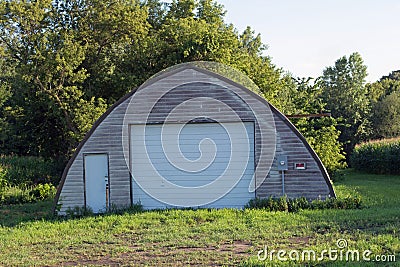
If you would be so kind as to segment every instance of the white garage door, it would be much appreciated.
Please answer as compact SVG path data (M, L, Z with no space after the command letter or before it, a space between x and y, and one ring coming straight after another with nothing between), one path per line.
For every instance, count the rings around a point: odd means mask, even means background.
M131 125L130 131L131 135L131 158L133 182L132 181L133 203L139 202L147 209L178 207L192 207L217 208L230 207L241 208L256 195L253 190L254 158L254 125L251 121L244 123L197 123L183 124L145 125Z

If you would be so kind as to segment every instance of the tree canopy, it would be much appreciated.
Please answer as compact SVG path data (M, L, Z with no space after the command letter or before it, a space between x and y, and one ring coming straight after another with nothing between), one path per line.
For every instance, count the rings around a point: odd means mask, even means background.
M387 76L383 76L380 80L372 84L368 84L368 88L371 99L371 106L372 110L371 114L372 130L371 138L388 138L400 136L400 70L394 71Z
M40 0L36 1L1 1L0 6L0 45L2 58L0 64L8 69L0 74L2 114L1 127L7 127L7 134L2 136L2 153L11 153L46 156L51 157L68 156L97 119L112 103L159 71L175 64L190 61L200 60L221 62L243 71L257 83L265 96L274 96L283 89L288 79L284 79L282 71L274 66L268 57L261 55L265 48L260 37L249 28L242 33L238 33L233 26L224 22L225 9L214 0L174 0L170 5L156 0L141 1L115 0L111 1L85 0Z
M343 147L348 156L355 144L368 138L378 138L400 135L398 127L399 112L400 71L395 71L374 83L366 85L367 69L360 54L356 53L339 58L333 65L326 68L321 77L309 78L296 78L273 64L261 37L249 27L239 33L232 24L226 23L224 7L214 0L174 0L170 3L154 0L40 0L34 1L23 0L19 1L0 1L0 130L0 150L2 154L30 155L67 158L95 121L114 102L158 72L176 64L192 61L214 61L228 65L246 74L259 88L259 93L285 114L298 114L332 112L332 118L305 118L292 120L317 152L330 171L343 166Z
M353 53L348 57L344 56L337 60L333 66L328 67L323 71L322 80L323 93L322 94L323 99L326 104L326 108L331 111L333 117L339 119L339 123L337 127L341 133L339 139L344 145L346 153L350 153L355 145L359 142L366 139L369 134L370 124L368 117L370 110L370 100L368 96L368 91L365 85L367 74L367 68L364 64L362 57L359 53Z

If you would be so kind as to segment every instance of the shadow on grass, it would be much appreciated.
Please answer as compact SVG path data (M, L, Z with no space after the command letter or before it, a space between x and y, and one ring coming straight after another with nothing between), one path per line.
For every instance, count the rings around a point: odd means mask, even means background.
M111 207L108 212L100 214L96 214L84 208L79 208L73 209L65 216L58 216L53 214L52 211L53 199L40 201L34 203L30 203L6 205L0 205L0 227L14 227L23 223L27 223L37 221L58 221L73 220L82 218L95 217L99 216L104 217L114 215L132 214L150 212L154 212L163 213L168 212L172 209L143 210L141 206L136 204L129 207ZM197 210L194 208L188 208L186 209L179 209L182 210Z
M60 221L71 220L89 217L116 215L128 214L146 212L136 206L135 206L118 209L114 207L107 212L102 214L94 214L89 210L82 208L81 207L75 215L74 210L66 216L57 216L52 213L53 202L52 198L48 200L40 201L33 203L16 204L8 205L0 205L0 226L7 227L14 227L22 223L25 223L37 221Z
M21 223L34 221L41 220L55 220L56 218L51 212L51 208L53 204L53 200L44 200L46 201L41 201L34 203L29 203L8 205L4 205L0 206L0 225L6 227L13 227Z

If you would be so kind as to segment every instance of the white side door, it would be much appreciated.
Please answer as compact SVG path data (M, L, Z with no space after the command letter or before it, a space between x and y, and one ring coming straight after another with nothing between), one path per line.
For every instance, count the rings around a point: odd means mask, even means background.
M108 154L84 154L85 186L86 206L91 208L95 214L97 213L106 211L108 199Z

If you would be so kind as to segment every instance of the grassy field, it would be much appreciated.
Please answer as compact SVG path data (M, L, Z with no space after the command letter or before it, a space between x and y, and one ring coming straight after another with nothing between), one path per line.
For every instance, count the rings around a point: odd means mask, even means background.
M360 210L304 210L296 213L268 212L261 210L179 210L157 211L86 217L81 219L65 220L53 218L49 215L51 202L0 207L0 265L9 266L130 266L134 265L155 266L207 265L220 266L274 266L278 265L291 266L301 265L320 266L341 266L346 264L344 255L350 250L359 250L361 259L364 250L369 250L373 253L367 256L373 261L377 255L392 261L391 255L395 255L397 262L350 262L348 266L400 266L400 176L369 175L346 171L344 180L334 185L337 193L340 197L357 194L362 197L364 208ZM271 261L268 254L267 260L259 260L256 254L266 246L269 253L273 250L284 250L288 253L282 257L296 258L295 249L300 254L306 250L313 250L317 253L317 261L279 261L275 252ZM328 249L338 250L338 257L341 252L343 261L329 261L326 252L322 261L318 260L319 254ZM341 249L336 245L339 239L347 240L347 247Z

